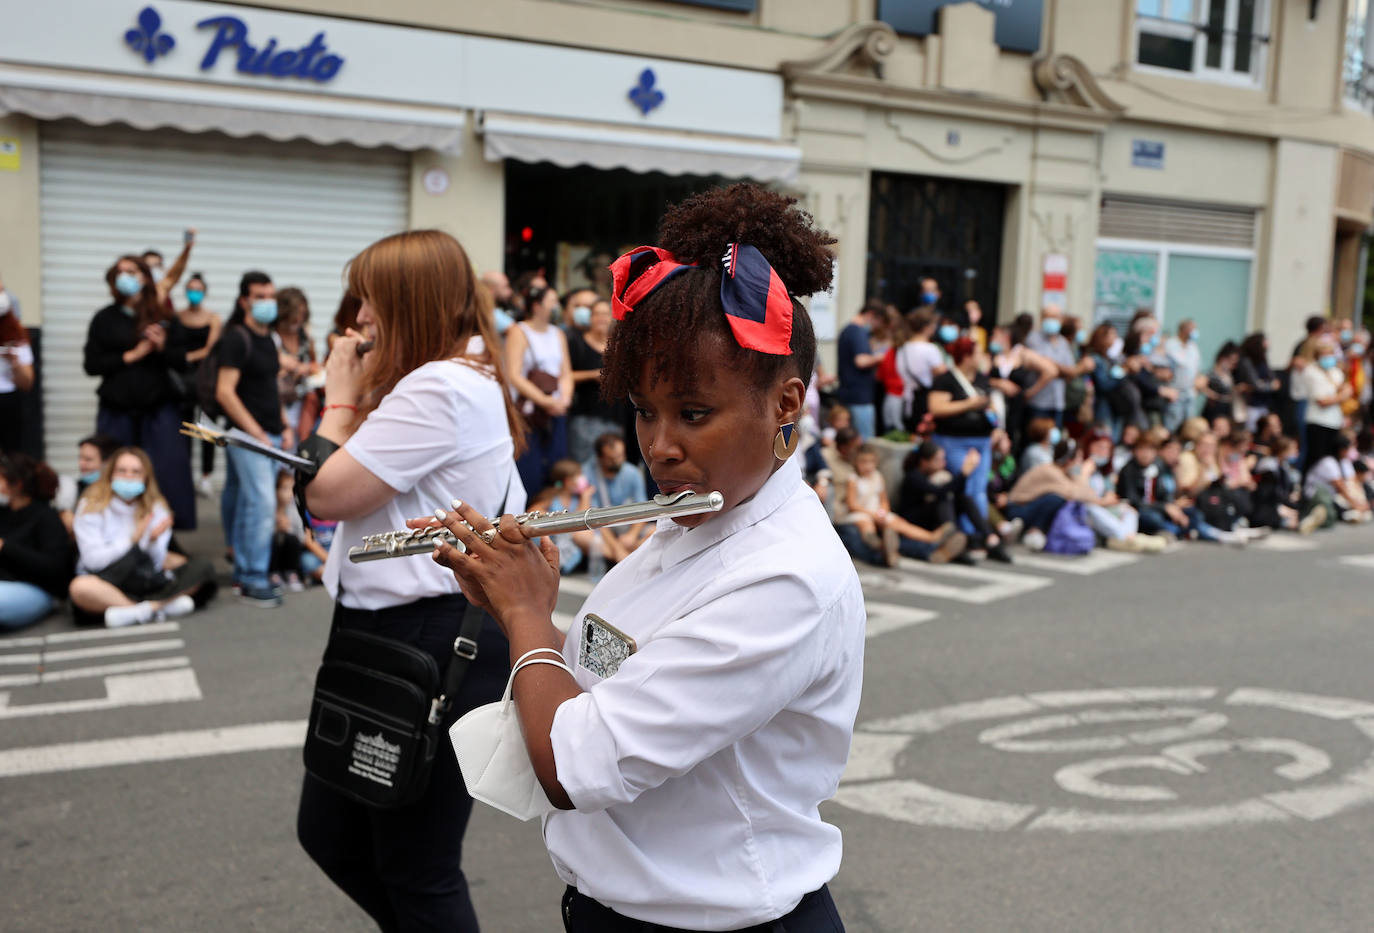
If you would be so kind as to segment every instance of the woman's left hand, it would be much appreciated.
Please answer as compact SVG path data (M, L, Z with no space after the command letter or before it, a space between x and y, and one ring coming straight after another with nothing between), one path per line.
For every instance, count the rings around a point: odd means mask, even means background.
M508 626L519 608L528 608L541 618L550 620L557 601L559 577L559 554L551 538L543 537L534 540L533 530L518 524L510 514L502 517L499 532L494 532L491 523L468 504L460 502L452 512L435 511L437 520L468 549L465 553L446 543L439 543L433 560L453 571L468 599L494 616L508 637L512 634Z

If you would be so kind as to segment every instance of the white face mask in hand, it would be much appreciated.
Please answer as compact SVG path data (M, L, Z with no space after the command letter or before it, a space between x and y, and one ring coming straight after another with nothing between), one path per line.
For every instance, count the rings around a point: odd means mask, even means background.
M514 666L502 700L479 707L467 713L452 726L449 733L466 787L473 798L524 821L539 817L553 809L536 775L530 759L512 693L515 676L525 667L535 664L547 664L560 667L571 675L572 671L559 658L530 656L538 653L557 654L551 649L537 649L520 657Z

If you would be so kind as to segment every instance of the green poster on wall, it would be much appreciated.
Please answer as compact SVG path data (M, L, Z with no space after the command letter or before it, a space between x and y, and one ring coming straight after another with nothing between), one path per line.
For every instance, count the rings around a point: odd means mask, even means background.
M1143 251L1100 250L1097 256L1095 270L1095 322L1108 321L1120 327L1128 322L1138 308L1156 309L1157 305L1159 253Z

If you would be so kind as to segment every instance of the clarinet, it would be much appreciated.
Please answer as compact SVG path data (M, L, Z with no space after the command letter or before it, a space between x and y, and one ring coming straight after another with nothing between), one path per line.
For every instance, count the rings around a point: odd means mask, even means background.
M517 524L535 530L537 536L547 536L584 530L720 511L725 500L720 492L699 493L682 491L671 495L659 495L648 501L577 511L527 512L514 517ZM443 526L434 525L419 529L405 529L364 536L362 545L349 548L348 557L351 562L357 563L381 559L433 553L435 540L441 540L464 552L466 546ZM492 519L493 530L484 534L485 540L492 541L501 521Z

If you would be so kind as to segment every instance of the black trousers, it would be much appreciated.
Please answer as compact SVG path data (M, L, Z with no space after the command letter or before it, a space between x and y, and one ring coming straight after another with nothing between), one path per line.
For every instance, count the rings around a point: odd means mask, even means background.
M479 656L472 662L440 733L441 739L425 794L414 805L388 810L374 809L348 799L309 775L305 777L298 815L297 834L304 849L334 883L365 910L385 933L420 931L475 933L479 928L461 866L462 841L473 803L465 788L447 732L456 719L476 706L501 699L509 671L509 645L494 621L487 617L479 639ZM467 604L462 596L441 596L372 612L335 606L334 621L343 628L357 628L410 643L431 653L444 672Z
M633 919L619 914L599 902L580 893L573 886L568 886L562 900L562 913L565 931L569 933L692 933L694 932ZM823 887L804 896L795 909L777 920L742 928L737 933L844 933L844 928L827 887Z
M1341 433L1339 429L1326 427L1318 424L1308 423L1304 425L1306 442L1306 457L1302 465L1302 478L1305 484L1307 474L1322 458L1335 454L1336 443ZM1309 401L1309 405L1316 404Z

